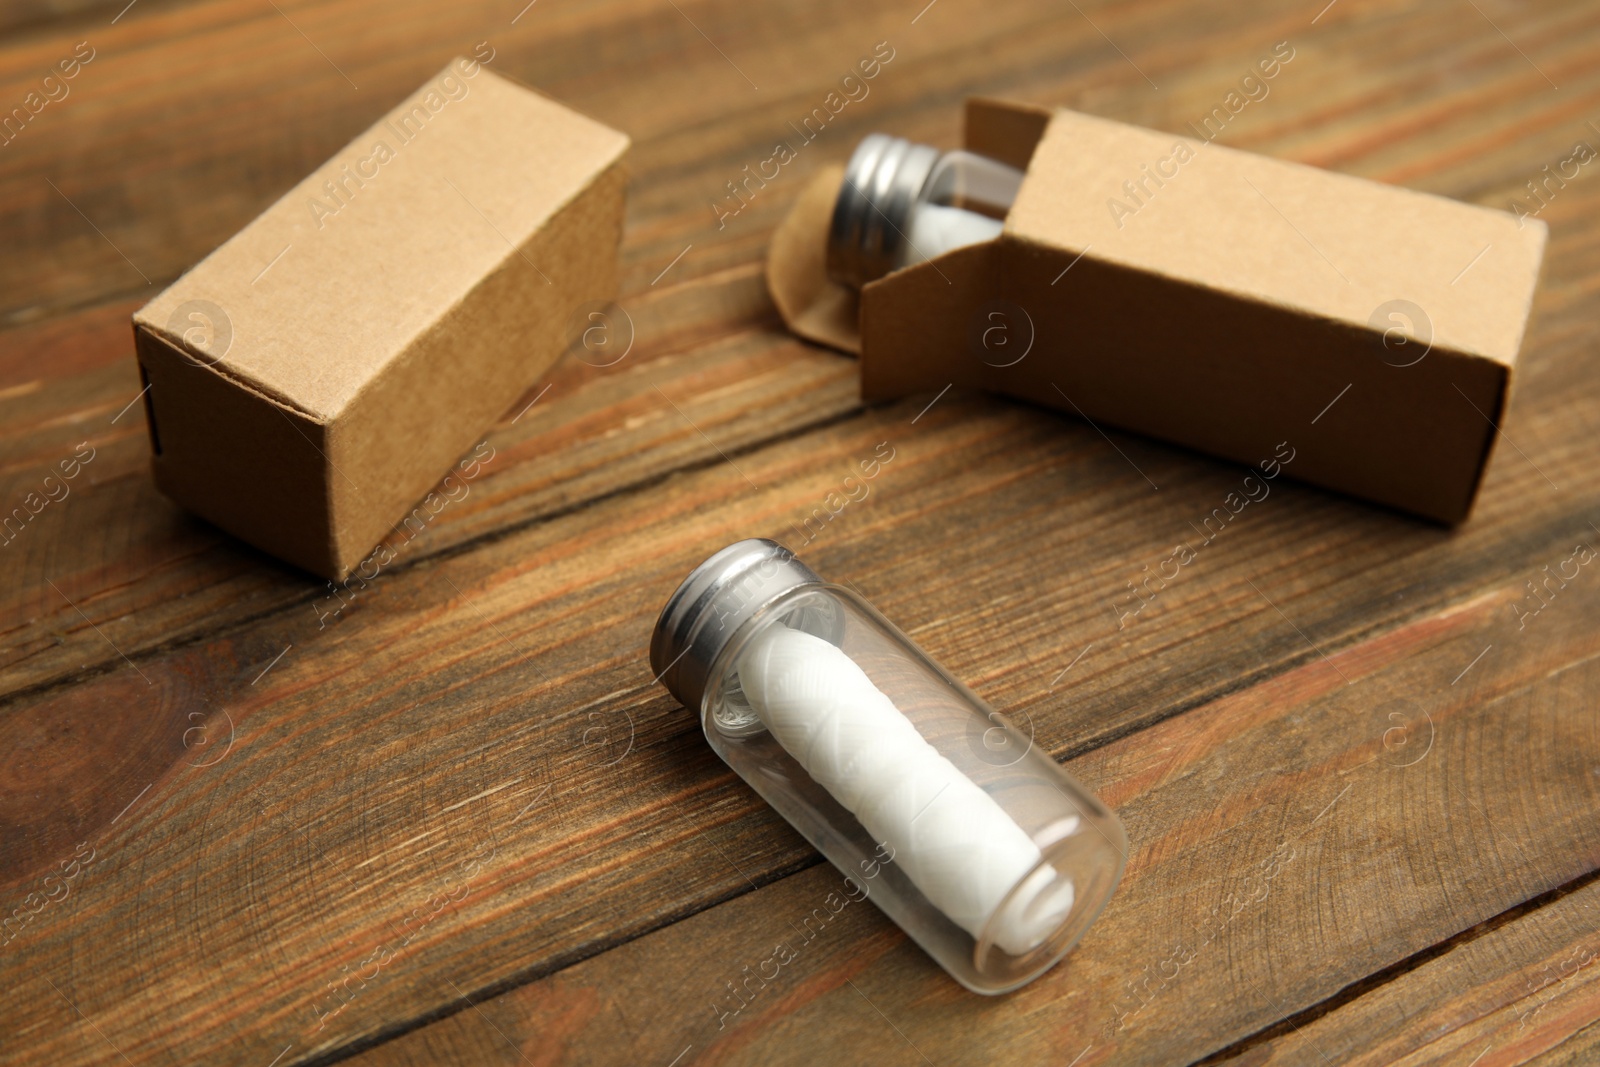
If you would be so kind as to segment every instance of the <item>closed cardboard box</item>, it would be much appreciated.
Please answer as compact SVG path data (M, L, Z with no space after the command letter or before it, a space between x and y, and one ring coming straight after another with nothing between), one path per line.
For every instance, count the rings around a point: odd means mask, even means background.
M459 58L133 316L157 485L175 501L240 538L318 575L342 579L565 349L573 310L614 295L626 178L621 165L628 138L473 62Z

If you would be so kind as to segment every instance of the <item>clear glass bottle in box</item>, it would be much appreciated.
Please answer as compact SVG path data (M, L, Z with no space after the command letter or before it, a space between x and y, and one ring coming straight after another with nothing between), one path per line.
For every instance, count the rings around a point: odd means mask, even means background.
M931 259L951 249L998 238L1022 182L1023 172L999 161L964 150L946 151L883 134L870 134L859 143L847 166L831 217L825 258L826 272L834 281L856 289L893 271Z

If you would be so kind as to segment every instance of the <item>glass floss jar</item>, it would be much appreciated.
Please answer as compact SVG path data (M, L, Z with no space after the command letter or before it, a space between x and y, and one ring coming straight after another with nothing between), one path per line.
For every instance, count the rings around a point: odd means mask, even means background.
M1123 871L1127 840L1117 817L982 700L944 671L870 605L847 589L826 583L776 541L752 538L726 547L697 567L673 594L658 620L651 643L651 667L685 707L698 711L706 737L719 756L966 988L986 995L1010 991L1045 972L1077 942L1108 901Z
M831 219L825 265L830 279L856 290L891 271L922 262L952 249L997 238L1022 181L1023 172L989 158L962 150L946 152L883 134L871 134L859 144L848 163Z

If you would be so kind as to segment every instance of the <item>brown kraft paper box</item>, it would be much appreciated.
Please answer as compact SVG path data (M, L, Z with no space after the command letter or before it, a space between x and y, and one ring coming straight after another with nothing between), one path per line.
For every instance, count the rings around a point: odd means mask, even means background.
M570 319L585 303L615 296L628 138L468 60L458 58L133 316L157 486L181 505L252 544L324 578L343 579L565 349Z
M780 227L768 256L768 284L789 326L803 336L860 355L863 399L877 402L953 385L1003 394L1252 465L1291 449L1297 478L1446 523L1467 517L1498 429L1537 280L1547 231L1543 223L1434 196L1063 110L974 99L966 107L965 147L1027 170L1000 237L888 275L855 294L825 279L821 259L840 168L818 176Z

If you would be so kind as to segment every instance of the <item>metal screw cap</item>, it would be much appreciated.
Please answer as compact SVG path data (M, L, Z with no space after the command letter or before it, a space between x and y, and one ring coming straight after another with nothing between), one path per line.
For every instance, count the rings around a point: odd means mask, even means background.
M657 621L650 645L651 669L671 693L688 709L699 712L713 663L742 624L781 595L803 585L823 585L823 580L778 542L763 538L742 540L720 550L695 568L668 600Z
M829 231L826 258L827 275L836 282L857 289L893 270L906 238L911 212L941 153L935 148L882 134L872 134L863 139L851 157L834 208Z

